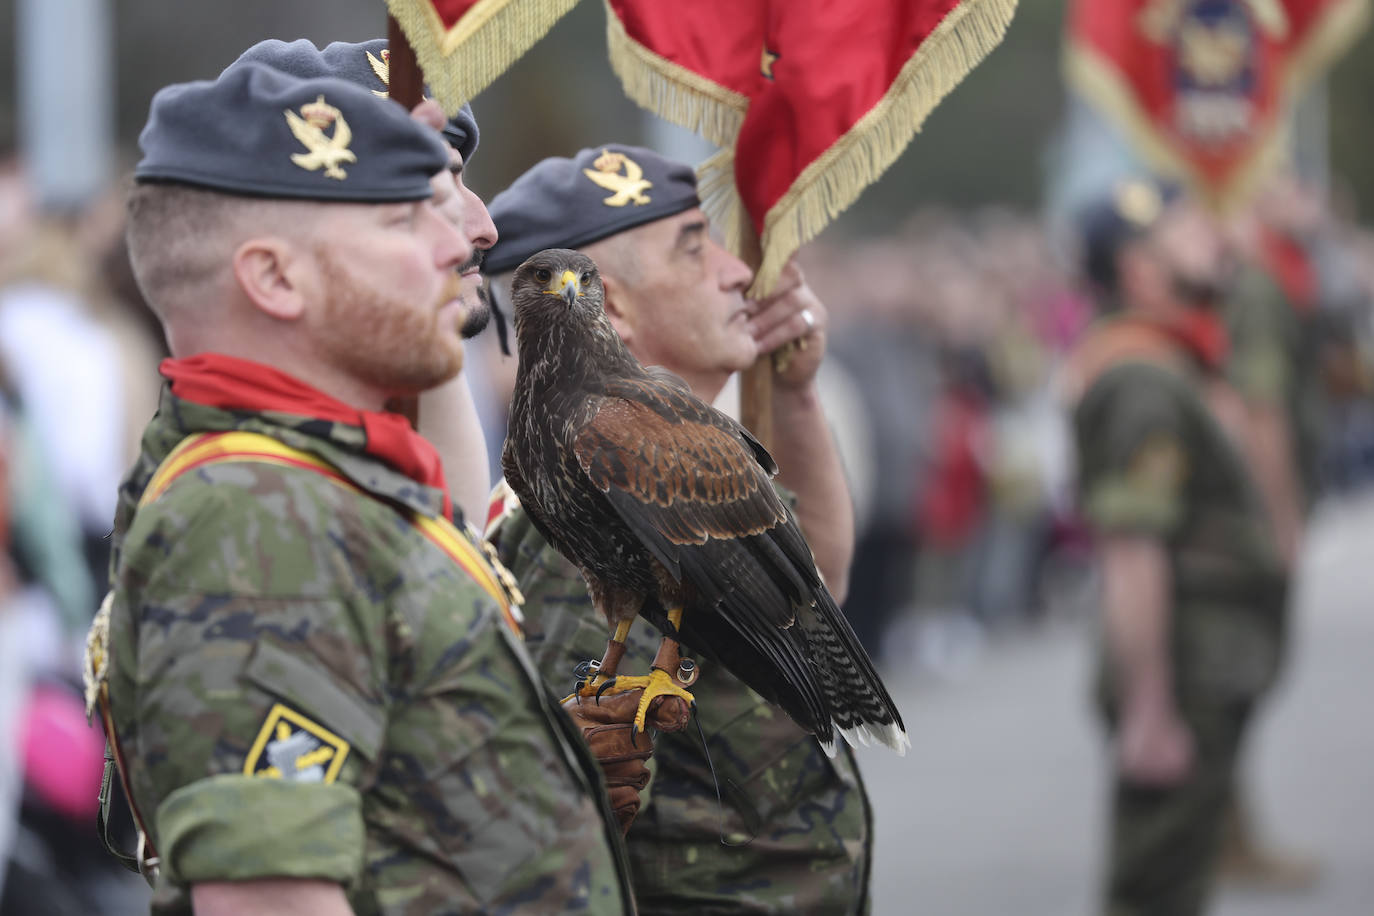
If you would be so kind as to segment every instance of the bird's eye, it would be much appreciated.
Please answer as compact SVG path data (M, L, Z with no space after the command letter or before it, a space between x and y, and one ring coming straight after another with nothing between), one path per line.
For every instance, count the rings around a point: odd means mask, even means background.
M583 285L587 285L591 283L592 276L590 271L585 271L587 272L583 272L580 278L580 283Z
M546 268L537 268L535 271L535 275L537 280L542 283L546 283L550 281L552 276L551 271Z

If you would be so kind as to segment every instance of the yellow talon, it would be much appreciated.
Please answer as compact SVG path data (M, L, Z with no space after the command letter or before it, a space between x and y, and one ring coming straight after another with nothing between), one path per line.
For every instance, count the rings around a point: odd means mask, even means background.
M659 669L653 669L647 677L632 679L643 682L644 691L639 703L634 722L636 729L640 732L646 731L646 719L650 703L659 696L673 696L683 699L690 708L695 702L693 694L674 683L667 673Z
M646 676L623 676L607 677L599 673L563 701L566 702L574 697L590 698L605 694L614 695L639 689L643 690L634 720L634 726L638 732L645 731L648 709L653 700L661 696L673 696L684 700L690 708L695 702L694 695L676 684L668 674L660 669L655 668Z
M585 681L571 694L564 698L565 703L575 697L593 697L601 693L619 693L618 685L619 679L613 676L608 676L597 672ZM617 681L617 687L601 691L602 686L612 681Z

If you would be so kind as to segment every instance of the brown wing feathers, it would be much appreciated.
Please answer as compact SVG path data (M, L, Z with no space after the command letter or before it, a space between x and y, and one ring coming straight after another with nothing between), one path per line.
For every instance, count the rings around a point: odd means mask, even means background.
M605 397L576 440L575 451L583 470L671 573L692 586L706 614L688 612L684 618L684 641L694 648L708 646L719 662L741 675L751 687L802 722L814 723L819 738L832 743L831 718L843 728L868 719L834 707L814 685L816 669L829 673L846 691L865 692L865 676L881 683L846 626L838 633L829 616L841 614L819 581L805 539L777 496L755 456L756 443L711 415L692 410L694 403L666 386L647 381L612 389L625 397ZM865 711L886 718L892 701L884 695L873 699L878 709ZM799 607L816 629L794 626ZM856 650L863 662L847 659Z

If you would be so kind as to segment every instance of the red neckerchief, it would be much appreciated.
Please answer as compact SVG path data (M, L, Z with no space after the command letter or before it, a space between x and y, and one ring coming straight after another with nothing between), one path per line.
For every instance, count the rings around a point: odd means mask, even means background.
M431 443L416 432L405 417L397 413L359 410L270 366L217 353L201 353L187 358L163 360L158 371L171 382L173 395L189 401L226 410L275 411L363 428L367 442L364 451L411 479L442 491L444 516L452 517L452 505L438 452Z
M1229 334L1221 317L1216 311L1202 308L1191 308L1181 317L1162 326L1166 333L1185 348L1202 366L1211 371L1221 370L1229 354Z
M1259 237L1260 263L1274 280L1297 311L1306 314L1316 305L1318 284L1315 270L1308 252L1303 245L1289 236L1274 231L1262 226Z
M1172 321L1166 322L1140 317L1135 320L1157 329L1186 350L1189 355L1208 371L1214 372L1221 369L1229 355L1229 335L1225 325L1218 313L1207 308L1190 308L1180 317Z

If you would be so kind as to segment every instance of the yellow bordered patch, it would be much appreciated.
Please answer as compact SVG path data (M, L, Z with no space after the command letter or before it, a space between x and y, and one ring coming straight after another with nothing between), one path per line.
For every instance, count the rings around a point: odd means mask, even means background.
M246 758L243 771L246 775L300 782L334 783L350 750L350 745L343 739L299 713L277 702L271 709Z
M1187 473L1188 461L1182 446L1172 435L1157 433L1140 446L1132 458L1127 474L1133 483L1152 493L1173 491L1181 485Z

